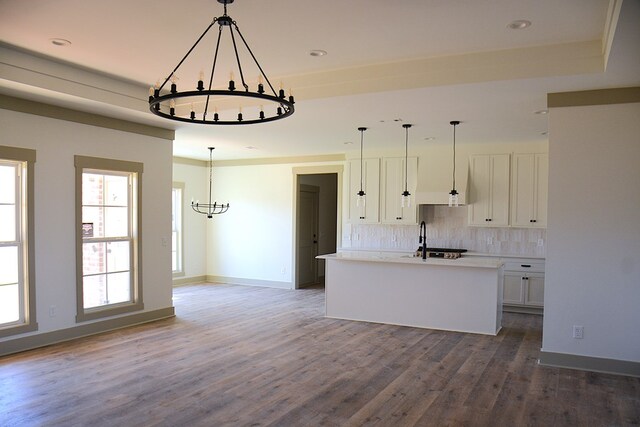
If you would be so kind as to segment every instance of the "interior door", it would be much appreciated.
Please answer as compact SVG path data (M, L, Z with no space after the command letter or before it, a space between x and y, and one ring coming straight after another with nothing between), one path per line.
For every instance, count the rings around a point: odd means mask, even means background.
M299 287L310 285L318 282L317 256L318 252L318 220L319 198L319 188L316 186L302 185L299 194L299 209L300 209L298 237L298 261Z

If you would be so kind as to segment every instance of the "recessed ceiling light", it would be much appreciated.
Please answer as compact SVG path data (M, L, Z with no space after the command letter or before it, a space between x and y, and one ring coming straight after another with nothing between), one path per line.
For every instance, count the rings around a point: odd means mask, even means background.
M433 137L425 137L424 140L429 141L435 140L437 138Z
M249 150L254 150L258 148L254 146L253 146L246 146L245 148Z
M327 52L323 50L311 50L309 53L310 56L319 57L327 55Z
M549 134L548 133L547 131L543 131L542 133L541 131L541 135L545 136Z
M531 22L527 20L516 20L509 23L507 27L511 29L518 30L527 28L531 26Z
M539 110L534 112L534 114L543 115L544 115L548 114L548 110L546 109L542 109L544 110Z
M58 38L54 38L50 39L50 41L53 45L58 46L67 46L71 45L71 42L69 40Z
M354 143L350 141L347 141L342 144L347 145L351 145Z

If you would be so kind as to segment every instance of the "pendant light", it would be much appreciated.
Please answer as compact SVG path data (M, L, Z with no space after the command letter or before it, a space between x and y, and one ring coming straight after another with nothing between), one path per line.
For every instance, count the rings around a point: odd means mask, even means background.
M405 188L401 195L401 207L403 208L411 206L411 195L408 189L408 130L413 124L403 124L402 126L405 130Z
M459 197L458 193L455 188L455 174L456 166L455 145L456 137L455 139L456 130L456 126L460 124L460 121L450 121L450 123L453 127L453 187L449 195L449 202L448 207L455 207L459 206Z
M229 203L224 204L222 203L218 204L215 200L213 204L211 203L212 197L212 168L213 164L212 159L212 154L215 147L208 147L210 153L209 168L209 203L202 203L191 201L191 206L194 211L198 213L206 215L209 219L213 218L213 215L222 214L228 211L229 207L230 207Z
M363 189L363 135L367 128L365 127L359 127L358 130L361 134L360 149L360 191L356 195L356 206L364 209L366 202L366 194Z

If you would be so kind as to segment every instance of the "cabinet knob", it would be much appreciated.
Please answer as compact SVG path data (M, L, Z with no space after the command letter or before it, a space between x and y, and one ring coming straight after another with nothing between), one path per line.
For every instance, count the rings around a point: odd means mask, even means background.
M528 264L521 264L521 267L528 268L529 268L532 266Z
M365 217L363 216L358 217L361 219L365 219Z
M530 223L533 223L538 222L534 219L530 220Z
M397 220L401 220L403 218L401 217L396 217Z

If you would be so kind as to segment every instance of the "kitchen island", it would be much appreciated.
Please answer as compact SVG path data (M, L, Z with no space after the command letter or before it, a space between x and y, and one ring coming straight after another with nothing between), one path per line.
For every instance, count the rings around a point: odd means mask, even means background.
M494 335L501 329L502 310L502 261L495 259L464 257L456 259L429 258L425 260L408 255L354 251L318 256L326 261L325 283L326 317L436 329Z

